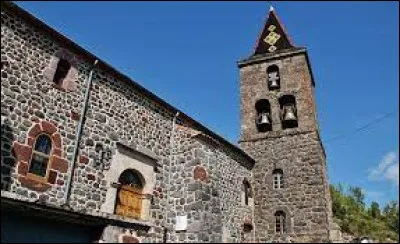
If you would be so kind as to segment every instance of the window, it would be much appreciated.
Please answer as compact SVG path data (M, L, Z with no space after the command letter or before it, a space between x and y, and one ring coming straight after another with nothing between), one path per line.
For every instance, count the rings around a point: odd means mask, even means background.
M40 134L36 139L28 172L35 175L42 177L46 177L47 173L47 170L51 153L52 147L52 142L49 136L44 134Z
M280 88L280 79L279 70L278 66L274 65L272 65L267 68L268 82L268 86L270 90L275 90Z
M249 205L249 201L252 197L252 193L250 184L246 178L243 182L244 198L244 203L247 207Z
M277 211L275 214L275 230L276 234L284 234L286 231L286 223L285 225L286 219L286 214L282 211Z
M271 112L270 105L269 101L266 99L261 99L256 102L255 107L257 113L256 118L256 122L257 128L259 132L264 132L271 131L272 129L272 123L270 113Z
M144 181L140 173L134 170L129 169L124 171L120 176L119 179L120 186L118 190L115 212L116 214L137 219L141 219L142 203L142 199L144 199L143 191Z
M276 189L282 189L284 186L283 171L280 169L275 169L273 172L273 188Z
M61 85L64 79L66 78L69 71L71 67L70 63L66 60L64 59L60 59L57 65L56 71L54 75L53 82L58 85Z

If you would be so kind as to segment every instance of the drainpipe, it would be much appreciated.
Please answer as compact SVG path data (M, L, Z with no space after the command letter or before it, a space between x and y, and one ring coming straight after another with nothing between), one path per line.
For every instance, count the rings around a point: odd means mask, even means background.
M253 188L252 189L252 194L253 200L252 207L251 212L252 210L252 216L253 232L253 243L256 243L256 232L255 217L254 213L255 203L255 194Z
M170 152L169 159L170 157L169 163L168 179L166 188L167 190L166 200L165 213L164 212L165 218L164 229L165 233L164 238L164 243L167 243L168 238L167 235L168 230L167 223L167 217L169 205L169 196L170 196L169 192L171 177L171 173L170 171L172 167L173 154L174 142L175 133L176 121L177 118L180 114L179 110L175 115L172 121L172 129L170 139ZM166 170L163 171L166 172Z
M69 201L72 179L74 175L75 166L78 154L78 151L81 138L85 118L88 105L90 90L92 83L93 72L95 67L98 62L97 58L93 64L90 71L88 78L86 82L86 89L85 93L83 106L81 110L80 118L75 136L76 137L75 142L74 152L73 153L72 164L69 171L68 176L65 195L63 206L64 205L68 204Z

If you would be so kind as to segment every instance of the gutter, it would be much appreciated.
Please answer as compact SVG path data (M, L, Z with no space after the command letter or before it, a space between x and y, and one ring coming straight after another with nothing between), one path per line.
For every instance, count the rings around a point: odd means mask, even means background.
M76 137L71 167L70 168L70 172L66 175L69 176L67 180L67 186L63 205L69 205L71 187L72 179L74 175L75 167L78 154L79 145L81 140L83 127L86 115L88 104L91 87L92 84L93 72L97 63L98 63L98 60L96 59L93 64L90 71L88 78L86 82L86 89L84 98L84 102L81 111L80 118L77 129L76 133Z

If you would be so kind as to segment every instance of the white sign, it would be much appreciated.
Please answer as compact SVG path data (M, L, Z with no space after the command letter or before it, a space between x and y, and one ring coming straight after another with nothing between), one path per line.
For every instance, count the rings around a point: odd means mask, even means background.
M176 221L175 230L178 231L182 231L187 229L187 216L185 215L183 216L178 216L176 217Z

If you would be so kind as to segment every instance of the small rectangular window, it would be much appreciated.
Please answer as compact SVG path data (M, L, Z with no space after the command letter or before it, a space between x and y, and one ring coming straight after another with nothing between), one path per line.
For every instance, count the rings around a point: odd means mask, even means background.
M54 75L53 82L58 85L61 85L64 79L66 78L71 67L70 63L66 60L64 59L60 59L57 65L56 71Z

